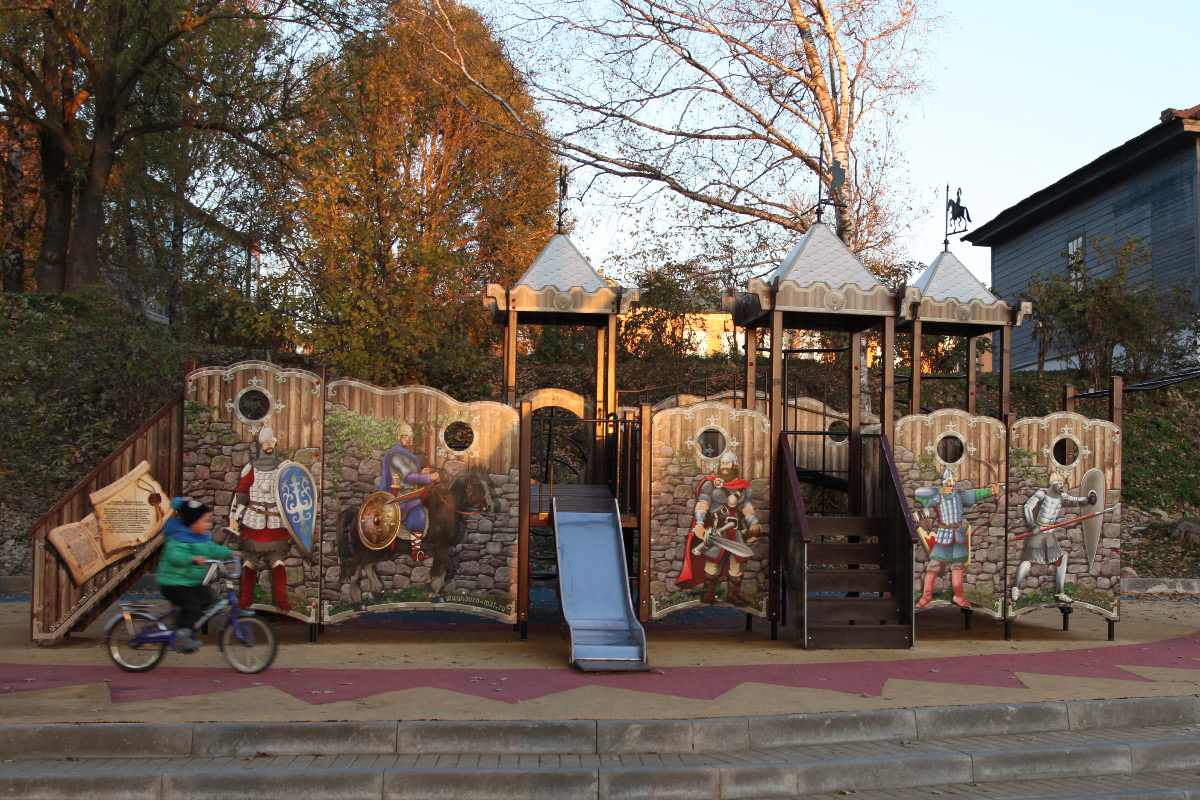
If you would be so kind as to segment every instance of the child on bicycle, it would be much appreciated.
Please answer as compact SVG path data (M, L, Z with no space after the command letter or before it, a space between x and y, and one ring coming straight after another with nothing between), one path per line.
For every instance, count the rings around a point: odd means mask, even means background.
M194 637L192 627L203 613L214 601L213 590L201 584L206 572L206 559L228 559L237 553L213 542L209 533L212 523L212 509L202 502L176 497L171 502L176 515L167 520L163 529L166 538L158 569L157 578L163 597L178 607L177 622L176 649L180 652L191 653L201 646L200 640Z

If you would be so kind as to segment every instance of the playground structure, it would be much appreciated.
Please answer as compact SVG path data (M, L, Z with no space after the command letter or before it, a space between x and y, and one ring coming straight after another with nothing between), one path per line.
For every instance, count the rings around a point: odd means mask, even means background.
M680 396L631 408L617 406L616 351L618 321L639 295L602 279L563 233L556 234L513 287L488 286L483 305L503 330L503 402L460 402L428 386L385 387L255 361L214 368L187 365L183 391L34 526L32 639L52 643L93 621L152 565L160 539L151 540L80 583L74 581L47 533L86 514L86 496L146 460L165 492L195 497L214 507L218 531L238 510L238 489L270 431L280 460L305 467L311 477L311 545L296 546L258 581L252 606L307 622L311 631L363 613L392 609L456 610L513 624L527 637L530 580L554 580L562 603L572 663L586 670L647 669L645 624L696 605L726 606L769 622L772 637L789 622L802 648L913 647L917 614L948 605L1001 618L1010 636L1013 619L1040 608L1059 609L1065 626L1077 607L1119 620L1120 380L1112 381L1109 419L1084 418L1066 393L1063 412L1020 420L1010 413L1011 333L1032 311L995 298L947 251L912 285L896 291L880 283L826 225L811 227L768 280L756 279L725 303L748 343L744 387L714 397ZM523 324L588 326L596 330L595 387L587 398L561 389L517 386L518 327ZM921 383L946 377L923 373L924 336L966 338L965 408L923 409ZM991 417L977 410L976 343L990 333L998 345L999 407ZM815 356L844 366L844 394L832 401L800 396L793 387ZM554 568L531 573L532 539L553 536ZM825 345L785 347L793 331L820 333ZM909 375L895 375L899 336L909 337Z

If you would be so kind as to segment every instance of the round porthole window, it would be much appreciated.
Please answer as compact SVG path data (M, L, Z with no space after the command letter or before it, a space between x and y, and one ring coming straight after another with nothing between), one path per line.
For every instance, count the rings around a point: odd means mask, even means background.
M1069 437L1063 437L1054 442L1052 449L1052 459L1057 466L1065 468L1073 467L1078 463L1080 455L1080 449L1075 440Z
M955 465L962 461L965 453L964 439L955 434L945 434L937 441L936 450L938 458L944 465Z
M469 449L474 441L474 433L470 425L462 421L455 421L446 427L443 433L443 439L447 448L455 452L461 453Z
M848 424L842 420L835 420L829 424L827 431L831 441L836 444L840 444L844 442L848 439Z
M699 433L696 438L697 453L704 459L716 459L727 450L727 442L723 432L713 428L706 428Z
M256 387L250 387L241 391L236 398L234 406L238 419L245 424L259 423L267 419L271 414L273 403L272 397L263 389Z

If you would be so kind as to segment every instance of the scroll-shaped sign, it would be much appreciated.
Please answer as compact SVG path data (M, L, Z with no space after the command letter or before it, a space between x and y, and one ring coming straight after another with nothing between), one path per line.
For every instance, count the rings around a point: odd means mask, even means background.
M293 543L305 558L310 558L315 529L316 515L316 484L309 470L299 463L288 461L281 465L276 474L275 493L285 526Z
M157 534L170 512L169 499L164 496L161 486L149 475L150 465L144 460L131 471L113 483L89 494L99 523L100 543L104 553L110 555L129 550L147 541Z

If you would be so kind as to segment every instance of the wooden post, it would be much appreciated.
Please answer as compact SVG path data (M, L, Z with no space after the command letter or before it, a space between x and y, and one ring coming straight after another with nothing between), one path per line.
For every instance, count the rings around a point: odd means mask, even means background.
M518 311L510 309L507 313L507 320L504 328L503 367L503 380L504 402L513 407L517 401L517 345Z
M605 382L606 389L605 400L605 415L615 413L617 409L616 357L617 351L617 330L618 316L610 313L607 317Z
M895 409L895 389L894 384L895 362L895 319L889 316L884 318L884 325L882 347L883 370L881 408L880 407L881 429L889 442L894 441Z
M1010 324L1006 324L1001 330L1001 344L1000 407L1001 419L1011 411L1011 382L1012 328Z
M755 410L757 406L756 401L756 365L758 341L758 329L754 327L747 327L745 341L746 353L745 378L746 385L743 408L749 410Z
M779 435L785 428L784 412L786 387L783 378L783 313L774 309L771 317L770 362L771 376L768 403L773 447L777 446Z
M1063 397L1062 406L1064 412L1076 412L1076 387L1072 384L1067 384L1063 386Z
M919 318L913 320L911 328L912 342L909 386L910 390L909 414L921 414L921 406L922 322Z
M596 378L594 396L595 400L594 417L599 418L603 417L605 413L604 409L606 397L605 373L607 364L606 353L606 326L601 324L596 327Z
M850 515L861 515L863 506L861 473L862 445L861 382L861 364L862 334L858 332L849 333L849 354L850 360L847 377L849 383L848 418L849 437L848 442L848 479Z
M651 609L650 602L650 556L652 483L653 461L653 413L651 403L640 403L640 409L639 500L638 511L639 531L638 619L643 623L649 621Z
M1121 429L1123 425L1123 377L1119 376L1111 376L1110 381L1109 408L1109 420Z
M518 623L522 630L522 638L524 638L529 614L529 573L530 519L532 464L531 455L532 409L530 401L524 399L520 404L519 473L518 509L519 521L517 569L517 601Z
M978 381L977 358L977 338L971 335L968 339L967 378L966 402L967 412L972 415L977 414L977 393Z

